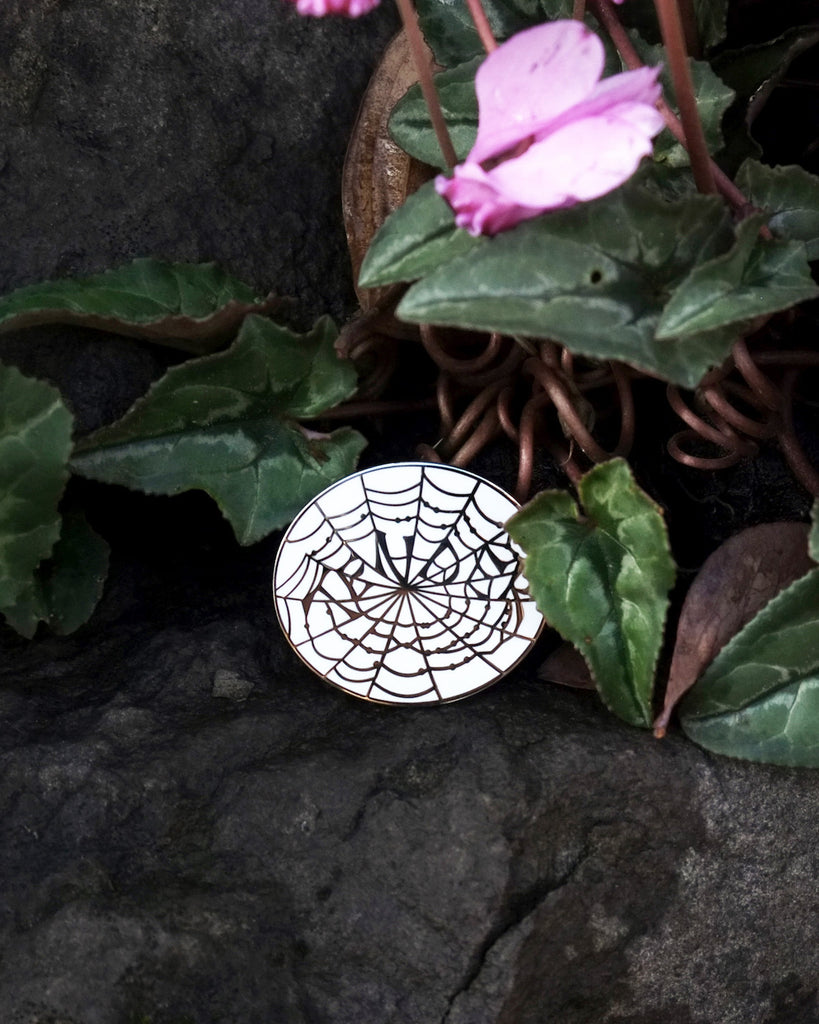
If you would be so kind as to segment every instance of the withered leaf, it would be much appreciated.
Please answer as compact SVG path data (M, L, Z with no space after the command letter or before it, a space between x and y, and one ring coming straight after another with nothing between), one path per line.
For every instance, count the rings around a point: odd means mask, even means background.
M550 653L538 670L538 677L543 680L574 688L595 690L596 686L586 661L573 645L569 643L563 643Z
M342 183L342 208L357 296L363 309L367 310L376 305L386 288L360 289L357 284L360 267L372 239L389 214L402 205L406 198L431 177L434 171L408 156L392 139L388 125L391 112L396 103L418 79L403 31L390 44L375 72L364 96L346 154Z
M780 591L814 567L808 553L807 543L809 527L804 523L778 522L748 528L721 545L704 563L687 593L680 616L663 709L654 724L655 736L664 736L673 708L695 682L725 644L735 635Z

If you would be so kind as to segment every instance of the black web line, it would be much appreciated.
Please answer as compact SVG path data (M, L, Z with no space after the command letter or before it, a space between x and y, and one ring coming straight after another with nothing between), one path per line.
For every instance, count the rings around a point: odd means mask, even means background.
M362 636L354 640L347 637L343 638L355 646L361 645L363 639L371 634L379 624L384 621L384 617L374 618L372 612L365 611L359 608L357 604L352 605L357 609L355 614L351 614L347 621L341 626L331 621L331 626L317 633L313 633L308 630L308 636L303 640L297 642L294 646L299 647L309 644L315 646L315 642L330 634L338 635L343 626L363 618L373 622L372 627L365 632ZM402 596L400 591L394 591L389 594L383 596L383 603L388 605L394 602ZM321 604L328 605L338 604L343 607L340 602L327 601ZM302 603L297 598L286 599ZM332 660L328 658L324 660Z
M444 622L442 622L445 631L454 638L460 645L461 650L467 650L487 663L494 671L500 671L499 667L489 660L489 654L495 655L499 649L503 647L508 639L520 639L527 640L532 639L514 634L510 637L505 634L501 634L504 638L497 641L490 652L484 653L477 644L469 644ZM499 627L488 627L488 640L494 634L502 633ZM478 625L483 624L481 619L471 619Z
M504 636L510 639L531 639L527 634L518 632L517 630L508 630L502 627L496 625L492 627L493 631L502 631ZM450 606L443 601L435 601L435 598L431 595L420 592L416 592L413 596L423 604L426 600L431 604L437 604L445 609L449 610ZM451 613L461 618L481 624L485 622L485 619L471 615L467 612L457 612L453 609ZM511 602L507 600L494 600L486 603L497 604L501 604L506 608L510 603L515 604L519 602ZM462 598L470 603L478 599Z
M532 637L467 611L457 611L454 602L508 608L508 619L520 623L526 598L515 590L520 570L513 557L507 565L491 550L494 545L510 551L501 525L482 510L476 497L484 481L475 480L469 492L450 491L436 482L426 467L422 467L420 480L396 491L376 489L361 478L362 499L334 516L317 503L322 519L315 529L298 543L303 544L323 534L318 550L305 552L283 585L307 586L305 597L283 596L284 602L297 601L303 606L306 638L295 645L297 649L308 647L332 667L323 674L333 673L351 683L367 687L368 697L377 688L398 697L404 696L376 683L387 656L404 648L420 655L436 699L443 700L435 673L460 670L475 656L495 672L502 671L481 648L492 643L492 657L510 640L530 641ZM425 647L423 629L415 599L441 629L434 642L450 638L440 651L430 652ZM415 525L411 533L403 535L404 553L389 551L387 530L378 530L379 521L399 527L404 522ZM362 671L362 680L348 679L342 668L358 672L348 659L356 647L377 658L373 667ZM332 633L343 638L348 651L334 660L320 653L317 644ZM440 615L473 625L472 633L485 626L485 638L476 645L460 635ZM336 576L348 590L348 596L335 599L327 588L327 575ZM335 569L322 560L334 543L339 545L330 555L348 555L346 565ZM370 626L359 638L344 636L343 628L364 619ZM501 596L467 592L501 581L506 582ZM331 624L314 633L311 620L323 608ZM457 658L459 650L465 657L442 668L433 668L430 657ZM398 642L395 638L399 626L412 629L416 641ZM433 549L426 557L414 554L416 536ZM354 546L375 543L375 564ZM435 558L447 551L454 561L450 566L436 567ZM435 494L458 502L460 507L440 508ZM497 530L486 539L476 527L477 520ZM370 608L361 607L369 590L383 587L384 592L369 599ZM348 617L342 624L333 621L332 605ZM489 574L480 564L486 557L498 570ZM393 504L385 499L404 493L409 496ZM361 582L362 594L356 594L349 579ZM406 607L409 619L407 623L397 621ZM346 572L344 566L358 564L356 574ZM363 534L348 541L349 533L362 530ZM387 634L376 633L381 625L389 626ZM434 521L435 514L446 518L442 524ZM319 575L307 581L310 568ZM412 593L406 592L412 570ZM378 640L377 650L366 644ZM454 569L455 579L444 582ZM349 522L344 527L337 524L342 518ZM431 515L430 521L424 518L426 508ZM425 536L428 529L435 539ZM379 582L367 578L371 573Z

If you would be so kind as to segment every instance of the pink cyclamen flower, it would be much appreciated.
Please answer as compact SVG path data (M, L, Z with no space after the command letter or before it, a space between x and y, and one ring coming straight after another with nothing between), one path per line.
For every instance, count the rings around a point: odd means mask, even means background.
M475 143L465 162L455 167L452 178L438 176L435 187L456 212L456 224L474 235L493 235L547 210L558 209L601 196L628 180L643 157L652 153L652 140L665 124L655 105L660 96L659 68L640 68L601 80L605 57L602 41L579 21L565 20L542 25L516 34L487 57L478 70L475 83L479 110L479 127Z
M299 14L309 16L322 17L329 14L335 14L352 18L356 18L368 13L378 5L381 0L295 0L296 7Z

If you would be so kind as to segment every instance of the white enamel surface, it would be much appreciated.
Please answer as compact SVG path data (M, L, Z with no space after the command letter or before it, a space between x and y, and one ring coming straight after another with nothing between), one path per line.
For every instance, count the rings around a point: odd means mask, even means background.
M466 471L435 464L403 463L366 470L334 484L310 503L293 522L282 541L274 574L275 603L282 628L299 656L320 676L355 696L391 704L426 704L459 699L488 685L505 675L528 651L544 624L519 571L519 552L502 527L518 508L517 503L494 485Z

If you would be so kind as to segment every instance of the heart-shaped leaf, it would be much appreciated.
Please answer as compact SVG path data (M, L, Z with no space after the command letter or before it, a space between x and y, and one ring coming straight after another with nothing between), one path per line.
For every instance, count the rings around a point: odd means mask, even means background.
M738 171L736 183L754 205L763 208L768 216L768 225L774 234L785 239L804 242L808 260L819 260L819 178L798 166L770 167L753 160L746 160Z
M680 704L680 722L686 734L703 747L725 755L785 765L819 767L819 569L814 569L771 600L719 653Z
M723 117L735 98L735 92L717 76L707 61L689 60L692 84L697 108L709 153L719 152L723 145L723 137L721 127ZM669 62L664 46L651 46L637 36L633 36L635 47L646 65L663 67L660 76L664 96L674 110L678 110ZM673 167L688 166L690 162L687 151L666 129L656 138L654 146L654 159L668 164Z
M53 281L23 287L0 299L0 332L49 323L76 324L150 340L192 353L212 352L232 336L248 312L269 312L278 305L278 299L257 297L251 288L233 278L213 264L170 264L151 259L138 259L129 265L89 277Z
M577 489L585 514L581 514L572 498L564 492L544 491L507 522L508 533L526 554L524 570L532 595L549 624L574 645L588 662L603 700L612 711L631 724L648 728L652 721L651 694L675 567L670 555L666 529L660 510L635 482L625 461L618 459L598 465L583 477Z
M738 224L736 243L729 252L697 265L675 290L664 310L656 331L657 339L682 339L733 325L737 327L755 317L785 309L819 295L819 287L813 282L802 243L764 240L759 238L759 228L764 219L764 215L755 215Z
M417 0L416 6L423 34L438 63L445 67L452 67L485 52L466 4L449 0ZM572 16L573 0L483 0L482 4L495 37L499 42L528 27L544 22Z
M81 441L70 466L80 475L153 493L172 494L199 488L211 495L233 527L240 544L250 544L289 522L304 505L329 484L352 471L365 440L349 427L325 435L304 427L297 420L316 416L354 393L357 378L352 364L339 359L334 350L335 328L326 317L308 335L297 335L253 314L245 319L236 342L226 351L174 367L119 421Z
M71 449L72 417L55 388L45 383L25 377L17 369L0 365L0 609L13 605L27 585L40 561L49 555L60 533L60 519L57 506L68 476L67 462Z
M89 525L82 513L75 511L64 516L60 537L54 547L51 558L40 564L28 585L19 595L13 605L2 609L8 624L25 637L33 637L40 622L44 622L59 635L69 634L87 621L100 598L108 568L109 546Z
M680 615L663 710L655 723L655 733L663 735L675 705L691 687L722 647L774 597L785 587L815 567L807 551L808 526L799 523L783 522L750 527L726 541L703 564L687 593Z
M798 55L819 42L819 33L816 26L794 26L775 39L749 45L740 49L728 49L717 55L713 62L714 72L743 99L754 97L753 103L755 107L763 104L773 88L787 72L789 66Z
M481 56L435 76L436 91L454 148L459 161L464 160L474 144L478 125L478 108L474 82L476 72L484 58ZM411 157L446 171L447 164L443 159L420 87L415 84L396 105L390 118L390 132L395 140Z
M463 254L477 249L488 242L484 237L476 238L455 226L453 212L447 203L435 190L433 181L423 186L389 217L376 235L362 264L358 285L365 288L417 279Z
M605 197L523 223L439 267L410 288L398 308L398 316L404 320L556 339L577 353L594 358L623 360L686 387L694 387L709 368L725 359L737 333L731 326L678 338L657 338L657 327L667 301L697 265L730 250L736 239L721 200L692 194L675 203L664 200L633 181Z
M725 35L728 0L694 0L687 7L694 17L700 49L707 49L722 41ZM631 28L633 36L635 29L643 37L656 41L659 37L659 28L654 0L628 0L618 9L624 24Z

